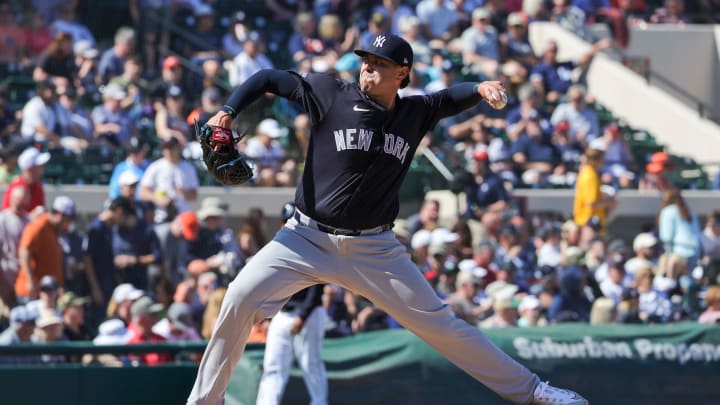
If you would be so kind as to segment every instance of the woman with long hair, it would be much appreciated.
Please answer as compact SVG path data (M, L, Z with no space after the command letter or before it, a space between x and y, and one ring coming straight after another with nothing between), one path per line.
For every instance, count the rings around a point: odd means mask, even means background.
M55 77L65 78L69 83L73 83L74 78L77 74L77 68L75 61L73 50L73 42L72 35L62 32L56 35L54 39L40 57L38 65L33 72L33 79L36 81L43 81Z
M664 245L665 252L668 254L677 254L687 259L689 269L693 269L699 258L701 252L702 234L697 215L691 211L681 194L681 190L675 188L671 188L663 193L662 206L657 215L657 223L659 239Z

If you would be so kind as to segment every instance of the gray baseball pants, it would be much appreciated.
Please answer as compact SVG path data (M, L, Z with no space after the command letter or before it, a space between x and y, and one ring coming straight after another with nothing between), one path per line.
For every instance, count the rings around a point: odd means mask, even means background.
M352 236L332 235L300 223L291 218L283 229L249 261L230 284L222 305L217 323L200 364L196 380L187 404L223 404L225 391L234 368L240 359L252 326L259 321L274 316L293 293L312 285L323 283L336 284L365 297L382 309L460 368L507 400L519 404L530 404L535 386L540 382L538 377L499 349L477 328L456 317L448 306L443 304L412 261L404 246L399 243L391 230L374 235Z

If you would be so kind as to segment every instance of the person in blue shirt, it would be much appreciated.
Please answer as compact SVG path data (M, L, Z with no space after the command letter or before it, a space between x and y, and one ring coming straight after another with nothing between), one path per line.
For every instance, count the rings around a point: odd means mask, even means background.
M127 148L128 155L126 159L118 163L113 170L109 184L109 199L117 198L121 193L120 185L118 181L121 175L127 170L133 171L140 180L150 163L146 158L148 149L147 145L141 142L139 138L134 137L129 140ZM136 200L139 195L136 190Z
M467 209L465 213L465 217L480 220L483 213L489 210L498 211L502 211L507 208L510 197L505 187L502 179L489 168L488 153L482 149L474 152L472 161L470 163L470 169L473 180L466 188Z

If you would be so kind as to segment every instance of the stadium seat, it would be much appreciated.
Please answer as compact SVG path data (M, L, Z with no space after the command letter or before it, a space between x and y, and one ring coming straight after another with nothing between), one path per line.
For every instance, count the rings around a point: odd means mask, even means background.
M79 179L80 169L78 161L80 157L70 151L60 147L54 147L47 150L51 157L45 167L45 172L44 176L47 182L51 184L73 184L77 183Z
M115 151L109 148L102 146L90 146L82 152L82 178L85 184L108 184L114 167L117 160Z

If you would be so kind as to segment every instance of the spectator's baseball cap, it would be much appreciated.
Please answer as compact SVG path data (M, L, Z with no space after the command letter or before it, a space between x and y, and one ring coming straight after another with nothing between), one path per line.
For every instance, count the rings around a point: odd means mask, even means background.
M57 280L54 276L48 275L44 275L41 279L39 287L41 291L43 291L48 292L57 290L60 286Z
M93 47L92 43L88 40L80 40L75 43L73 47L73 51L76 56L80 56L87 59L92 59L96 58L99 54L98 50Z
M568 121L560 121L559 123L555 125L555 128L554 128L556 132L562 132L567 131L570 129L570 125Z
M619 126L615 123L610 123L605 127L605 131L614 136L616 136L620 134L621 132L621 130Z
M373 55L398 65L410 68L413 63L413 52L409 43L402 38L393 34L387 33L382 33L377 35L370 45L365 49L355 49L354 53L362 57L369 55Z
M21 305L22 306L17 306L10 311L10 322L12 325L16 325L28 323L34 323L37 318L38 314L25 306Z
M182 232L183 237L188 240L193 240L197 239L199 227L199 222L197 217L195 213L191 211L187 211L179 214L177 218L181 226Z
M564 254L564 258L563 265L566 266L577 266L583 263L585 253L584 250L576 246L572 246L567 248Z
M126 91L118 84L114 83L110 83L104 87L102 91L103 99L124 100L127 96Z
M633 250L636 251L640 249L647 248L652 248L658 243L658 239L651 233L645 232L639 234L634 238L633 243Z
M121 186L129 186L136 185L140 182L140 177L132 170L125 170L118 178L118 184Z
M421 229L414 233L411 239L411 245L412 249L417 249L421 247L430 246L432 239L432 233L427 230Z
M46 309L42 311L40 316L36 321L36 325L38 328L42 328L54 325L62 324L62 319L58 316L56 311L53 309Z
M183 92L181 87L176 85L173 85L168 88L166 95L171 98L180 98L183 96Z
M220 90L215 87L209 87L204 90L203 91L201 97L206 100L216 103L218 103L222 102L222 97L220 91Z
M473 11L472 16L473 19L478 20L487 19L491 17L491 15L488 9L484 7L478 7Z
M210 16L214 15L214 12L213 7L207 4L201 3L195 7L194 10L194 15L197 17Z
M163 310L162 304L154 303L150 297L146 296L142 296L133 303L131 309L131 315L134 317L139 315L156 314Z
M629 254L630 252L629 248L624 240L620 239L614 239L608 244L608 248L607 249L608 253L612 253Z
M135 136L134 136L130 138L128 142L127 149L129 153L137 153L145 151L147 151L148 147L141 139Z
M204 200L202 206L198 211L197 215L200 219L204 221L209 217L226 217L226 210L220 199L209 197Z
M181 66L181 63L178 57L174 56L168 56L163 60L162 67L164 69L169 69L176 68Z
M515 12L508 14L507 21L507 25L508 27L515 26L523 26L525 25L525 21L523 17L520 13L516 12Z
M171 304L168 310L167 314L167 318L171 320L179 329L183 330L192 329L191 312L190 306L186 303L182 302L176 302Z
M33 147L29 147L20 154L18 158L18 167L24 171L36 166L41 166L46 164L50 159L50 154L46 152L40 152L37 148Z
M664 164L669 162L669 156L667 153L663 152L656 152L651 155L651 159L650 162L653 163L657 163Z
M487 151L483 149L479 149L481 150L475 150L473 153L473 158L476 160L480 160L487 161L489 156Z
M473 271L461 270L457 274L455 284L456 288L458 288L465 284L470 283L477 285L482 285L483 283L482 278L476 276L476 275Z
M519 304L518 309L520 311L539 309L541 304L539 300L536 296L532 295L527 295L523 297Z
M58 308L61 312L68 308L78 306L82 306L90 302L90 297L80 297L72 291L68 291L62 295L58 301Z
M258 126L257 130L258 134L262 133L274 139L278 138L282 135L282 131L279 124L277 120L270 118L268 118L261 121Z
M122 320L115 318L104 321L98 326L98 336L92 340L95 345L124 345L131 336Z
M507 299L511 300L518 291L519 287L515 285L502 280L498 280L491 283L486 287L485 291L487 295L495 301L500 300Z
M117 286L113 291L112 298L116 303L120 303L124 301L135 301L143 296L143 291L136 288L130 283L124 283Z
M53 201L51 208L51 211L58 213L71 218L74 218L76 214L76 205L74 201L70 197L66 196L57 196Z

